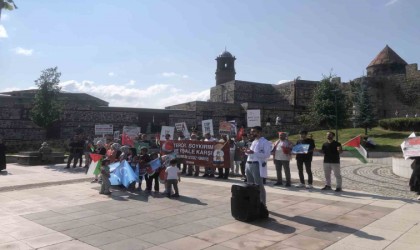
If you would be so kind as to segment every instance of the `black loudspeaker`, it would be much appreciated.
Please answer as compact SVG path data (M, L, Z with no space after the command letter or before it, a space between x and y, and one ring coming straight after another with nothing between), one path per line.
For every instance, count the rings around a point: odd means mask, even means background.
M245 221L249 222L259 218L268 218L268 211L264 204L261 203L260 198L260 191L258 185L238 184L233 184L231 190L232 194L231 201L231 213L234 218L241 221Z

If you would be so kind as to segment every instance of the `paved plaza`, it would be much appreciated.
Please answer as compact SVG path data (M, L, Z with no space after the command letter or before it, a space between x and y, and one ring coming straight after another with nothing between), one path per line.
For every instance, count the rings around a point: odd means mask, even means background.
M389 167L372 164L361 164L350 158L343 159L343 193L331 191L322 192L321 157L314 157L315 189L308 190L273 186L275 172L271 162L267 186L267 205L270 212L270 219L246 223L233 220L230 210L230 188L233 183L241 183L240 177L227 180L206 179L199 177L183 177L180 186L181 198L169 199L160 194L148 195L144 192L128 192L115 187L111 196L98 195L99 185L90 183L82 168L63 170L64 165L26 167L9 163L7 175L0 175L0 249L207 249L419 249L420 241L420 203L412 198L416 196L408 191L407 180L393 175ZM294 161L292 165L292 176L295 183L297 178Z

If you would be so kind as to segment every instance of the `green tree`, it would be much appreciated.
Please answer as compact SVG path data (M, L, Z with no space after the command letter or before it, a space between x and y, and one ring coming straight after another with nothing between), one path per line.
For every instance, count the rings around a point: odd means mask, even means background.
M353 122L356 127L360 127L365 129L365 135L367 135L368 128L376 127L377 121L374 109L372 104L371 99L367 85L360 81L358 82L351 83L351 89L353 98ZM363 82L363 78L362 79Z
M333 80L334 76L330 74L329 76L324 76L315 90L313 95L308 114L304 115L301 120L306 124L310 124L318 127L331 129L336 128L342 128L346 124L348 116L348 108L347 99L339 83L335 83Z
M414 107L419 103L420 95L420 85L418 82L405 80L402 84L397 84L395 87L395 92L397 100L398 100L405 105L409 106L410 107Z
M38 90L35 96L34 104L31 113L31 117L33 122L39 126L44 128L48 128L53 122L59 119L59 115L61 110L61 107L58 101L58 96L61 89L58 85L60 79L61 73L57 71L57 67L53 68L50 68L43 70L41 76L35 82L38 87Z
M3 9L10 10L18 9L17 8L17 7L14 2L13 0L0 0L0 20L1 18L1 14Z

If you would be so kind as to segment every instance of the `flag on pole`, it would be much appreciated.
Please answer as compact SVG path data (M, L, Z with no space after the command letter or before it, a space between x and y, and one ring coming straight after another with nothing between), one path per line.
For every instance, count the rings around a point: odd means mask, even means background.
M113 171L111 171L110 179L111 185L124 185L127 189L132 182L137 182L139 181L139 177L135 173L135 172L130 165L126 160L124 160L117 165L119 166L113 167Z
M95 175L99 174L102 162L103 155L99 154L90 153L90 157L92 160L88 169L88 170L86 174Z
M367 152L363 147L360 142L361 142L361 136L359 135L343 144L343 150L350 151L352 154L354 156L364 163L367 163Z

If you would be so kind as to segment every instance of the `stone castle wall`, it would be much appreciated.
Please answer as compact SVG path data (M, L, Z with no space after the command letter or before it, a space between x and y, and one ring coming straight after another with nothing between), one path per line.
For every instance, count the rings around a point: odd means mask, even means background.
M398 88L399 88L406 92L408 87L407 83L418 85L420 89L420 72L417 68L417 64L411 64L406 66L406 74L397 74L373 77L366 77L364 82L369 88L372 104L376 107L378 119L395 117L395 112L398 111L400 117L404 117L407 114L412 117L416 113L420 112L420 101L413 107L404 105L398 97ZM362 78L358 78L353 81L360 81Z

